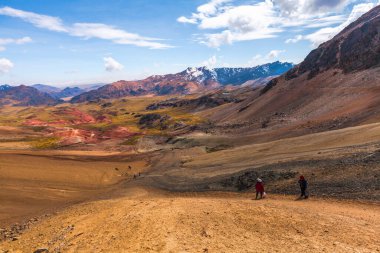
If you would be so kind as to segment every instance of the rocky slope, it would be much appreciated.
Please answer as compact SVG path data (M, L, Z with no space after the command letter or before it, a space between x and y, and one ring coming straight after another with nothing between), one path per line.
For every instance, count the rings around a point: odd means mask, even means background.
M210 69L206 67L193 68L189 68L177 74L159 75L151 76L143 80L135 81L119 81L102 87L96 90L84 93L73 98L71 102L82 102L100 99L116 98L126 96L155 95L182 94L186 94L218 88L227 85L239 85L247 83L249 81L277 76L289 70L293 65L289 63L274 62L272 63L250 68L220 68Z
M308 79L310 79L322 72L331 69L339 69L346 73L350 73L380 66L380 35L379 31L380 19L380 6L373 9L351 24L329 41L324 43L310 53L301 64L287 73L286 79L293 79L305 73L308 73Z
M7 105L28 106L51 105L55 105L61 101L55 98L54 98L48 94L40 91L35 88L28 86L22 85L13 87L8 85L0 86L0 105Z
M376 7L343 30L331 40L322 44L308 55L303 62L283 75L270 81L265 87L251 92L250 97L241 103L220 108L209 113L210 118L221 124L242 125L253 131L265 132L271 130L282 131L279 136L283 137L296 134L300 132L315 132L341 128L360 124L376 122L380 119L380 45L379 41L380 37L380 7Z

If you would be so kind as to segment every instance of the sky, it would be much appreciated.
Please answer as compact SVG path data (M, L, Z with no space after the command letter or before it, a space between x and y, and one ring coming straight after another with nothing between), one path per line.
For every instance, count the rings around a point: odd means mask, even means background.
M0 84L27 85L38 83L60 86L99 83L108 83L119 80L134 80L157 74L177 73L189 67L206 66L211 67L249 67L279 60L296 63L301 62L311 50L334 36L346 26L375 6L380 4L380 0L106 0L68 0L62 1L40 0L0 0Z

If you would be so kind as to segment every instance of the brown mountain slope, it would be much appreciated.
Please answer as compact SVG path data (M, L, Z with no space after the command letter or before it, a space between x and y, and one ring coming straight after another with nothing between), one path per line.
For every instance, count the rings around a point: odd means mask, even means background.
M8 105L27 106L52 105L55 105L61 101L52 97L48 94L40 91L33 87L22 85L14 87L8 86L0 90L0 106L10 104Z
M210 79L199 76L190 68L185 71L176 74L158 75L151 76L143 80L133 81L126 81L122 80L100 87L99 89L88 92L75 97L71 101L75 103L88 101L101 99L116 98L127 96L156 95L179 94L185 94L194 93L194 92L218 87L219 85L214 79Z
M226 105L204 113L222 125L242 125L253 131L261 131L284 129L280 137L289 135L290 131L293 135L297 135L297 129L304 132L312 132L321 131L333 128L340 128L365 123L380 121L380 45L379 41L380 35L380 7L376 7L346 28L331 40L321 45L310 53L303 62L285 74L269 82L264 88L251 92L250 97L241 103L233 105Z
M184 82L177 79L167 79L150 77L142 81L125 81L121 80L92 91L82 94L73 98L71 101L75 103L101 99L118 98L126 96L147 95L183 94L191 93L199 89L201 87L198 83L190 81L188 82Z
M183 71L176 74L158 75L151 76L143 80L131 81L119 81L89 92L76 96L71 101L75 103L101 99L118 98L125 96L158 95L164 95L173 94L180 95L198 92L198 93L208 91L217 88L227 86L237 86L241 85L250 86L261 86L265 85L264 80L269 80L285 72L294 66L292 63L282 62L277 61L272 63L245 68L217 68L211 69L207 67L190 67Z

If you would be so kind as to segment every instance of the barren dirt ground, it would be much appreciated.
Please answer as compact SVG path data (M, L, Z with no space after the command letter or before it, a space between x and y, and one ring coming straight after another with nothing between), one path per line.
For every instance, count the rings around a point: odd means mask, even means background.
M27 151L0 151L0 227L8 226L16 222L20 222L26 219L41 215L53 210L59 208L93 198L112 190L119 182L130 179L136 173L143 171L145 164L143 161L123 161L123 156L115 158L114 153L104 152L87 152L83 153L75 151ZM130 170L128 166L132 166Z
M4 252L32 252L38 249L47 249L51 252L380 252L378 237L380 230L380 207L376 205L315 199L296 201L291 197L270 196L266 199L255 201L252 194L218 193L167 193L136 186L127 188L122 197L86 203L71 207L41 221L28 230L15 241L5 241L0 244L0 249Z
M362 194L378 195L378 176L379 124L365 126L277 141L209 152L203 147L167 149L150 154L135 155L105 152L4 150L0 152L0 227L6 227L17 222L21 223L27 219L39 217L31 223L0 241L0 252L51 252L335 252L380 252L378 236L380 232L380 206L377 197L372 201L340 200L342 187L353 185L348 192L351 197L357 199ZM311 162L295 163L297 172L307 173L311 186L324 188L333 182L337 188L327 188L338 194L333 199L313 197L307 200L295 201L296 195L274 195L270 193L277 182L268 183L269 197L263 200L256 201L252 192L234 193L221 191L196 193L198 183L208 185L218 178L226 178L249 169L256 170L255 165L266 166L280 165L279 172L289 169L278 162L298 162L298 160ZM339 159L346 156L360 156L356 159L341 163L338 167L328 166L319 168L318 160ZM355 184L357 180L367 180L371 188L357 191ZM175 190L178 185L190 190L183 193L159 190L155 187ZM355 166L361 156L370 159L361 167ZM296 178L290 178L279 184L296 185ZM9 234L9 230L0 230L0 235ZM140 172L141 176L133 181L133 175ZM359 192L354 195L351 190ZM51 215L38 217L47 213Z

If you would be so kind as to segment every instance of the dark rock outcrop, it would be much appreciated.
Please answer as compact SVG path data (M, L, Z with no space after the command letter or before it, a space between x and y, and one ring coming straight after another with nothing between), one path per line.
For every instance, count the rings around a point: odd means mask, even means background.
M170 108L185 107L193 111L198 111L215 107L228 103L236 103L242 101L229 94L231 93L226 93L222 91L213 93L202 96L192 99L171 99L150 105L145 109L150 110L154 110L166 108Z
M167 121L171 118L167 115L162 115L154 113L150 114L146 114L141 116L139 121L139 125L143 128L158 128L162 130L168 129L167 128L168 126Z

